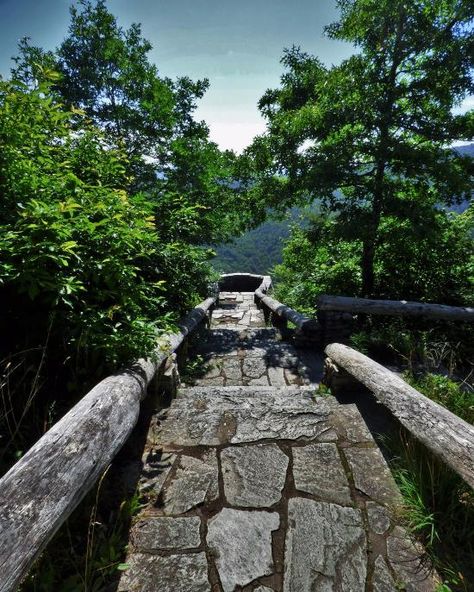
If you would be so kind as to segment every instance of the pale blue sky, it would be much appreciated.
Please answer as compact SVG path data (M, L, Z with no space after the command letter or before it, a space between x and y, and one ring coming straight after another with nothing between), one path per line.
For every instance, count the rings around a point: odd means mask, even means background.
M328 64L337 62L351 53L351 47L345 44L328 40L323 35L323 26L337 19L336 1L332 0L176 0L109 0L108 5L123 27L127 27L133 22L141 22L144 36L155 46L150 56L165 76L188 75L193 78L210 78L210 89L201 103L197 115L209 124L212 138L223 148L232 148L239 151L265 128L257 109L257 102L266 89L277 85L282 71L279 62L283 48L295 44L316 55ZM30 36L34 44L50 49L58 45L64 36L68 25L70 0L0 0L0 74L7 75L11 64L10 57L15 54L18 40L23 36Z
M223 148L230 148L240 151L249 144L254 136L264 130L264 123L258 112L257 103L266 89L277 86L282 70L279 62L283 48L294 44L317 56L326 64L337 63L352 52L351 46L324 38L322 27L337 19L336 0L108 0L108 6L123 27L127 27L133 22L141 23L144 36L154 45L150 56L163 74L172 77L188 75L192 78L210 78L210 89L198 107L197 116L208 123L212 139ZM0 0L0 74L7 75L11 64L10 57L15 54L18 40L24 36L31 36L32 43L50 50L60 43L68 29L70 0ZM474 107L474 101L472 97L464 103L462 110Z

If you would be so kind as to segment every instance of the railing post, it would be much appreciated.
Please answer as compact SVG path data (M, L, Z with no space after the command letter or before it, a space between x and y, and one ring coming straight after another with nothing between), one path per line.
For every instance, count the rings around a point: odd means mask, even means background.
M320 347L323 345L323 336L321 324L317 319L309 319L303 323L301 327L296 328L294 334L294 342L297 347L307 347L311 348Z
M333 342L337 342L347 344L353 331L354 323L354 319L352 314L346 312L328 311L317 310L317 317L322 329L323 339L324 346Z

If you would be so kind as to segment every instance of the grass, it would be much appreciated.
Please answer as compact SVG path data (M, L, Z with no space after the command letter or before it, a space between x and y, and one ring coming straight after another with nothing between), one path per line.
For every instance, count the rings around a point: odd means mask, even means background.
M404 500L401 517L407 527L424 546L431 562L441 577L446 590L465 592L474 590L474 493L464 481L403 429L397 438L392 438L388 444L391 455L391 468Z

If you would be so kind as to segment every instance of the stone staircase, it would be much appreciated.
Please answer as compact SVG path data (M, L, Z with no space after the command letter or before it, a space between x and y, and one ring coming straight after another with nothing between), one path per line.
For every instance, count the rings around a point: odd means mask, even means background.
M193 353L203 368L201 375L182 388L170 407L154 417L148 439L148 450L143 465L141 487L149 502L132 529L126 570L119 584L119 591L214 592L346 592L435 591L437 582L422 559L423 552L397 523L397 509L401 499L384 459L355 405L341 405L332 397L315 393L322 371L322 356L278 340L275 329L266 328L262 313L253 305L253 293L222 293L209 330L198 338Z

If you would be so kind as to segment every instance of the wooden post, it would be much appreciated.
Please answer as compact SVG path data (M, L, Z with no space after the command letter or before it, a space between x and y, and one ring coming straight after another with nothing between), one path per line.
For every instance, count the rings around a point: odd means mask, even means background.
M337 342L348 343L353 330L354 320L353 315L345 312L323 311L318 309L317 314L318 321L321 323L324 344L328 344L337 341Z

